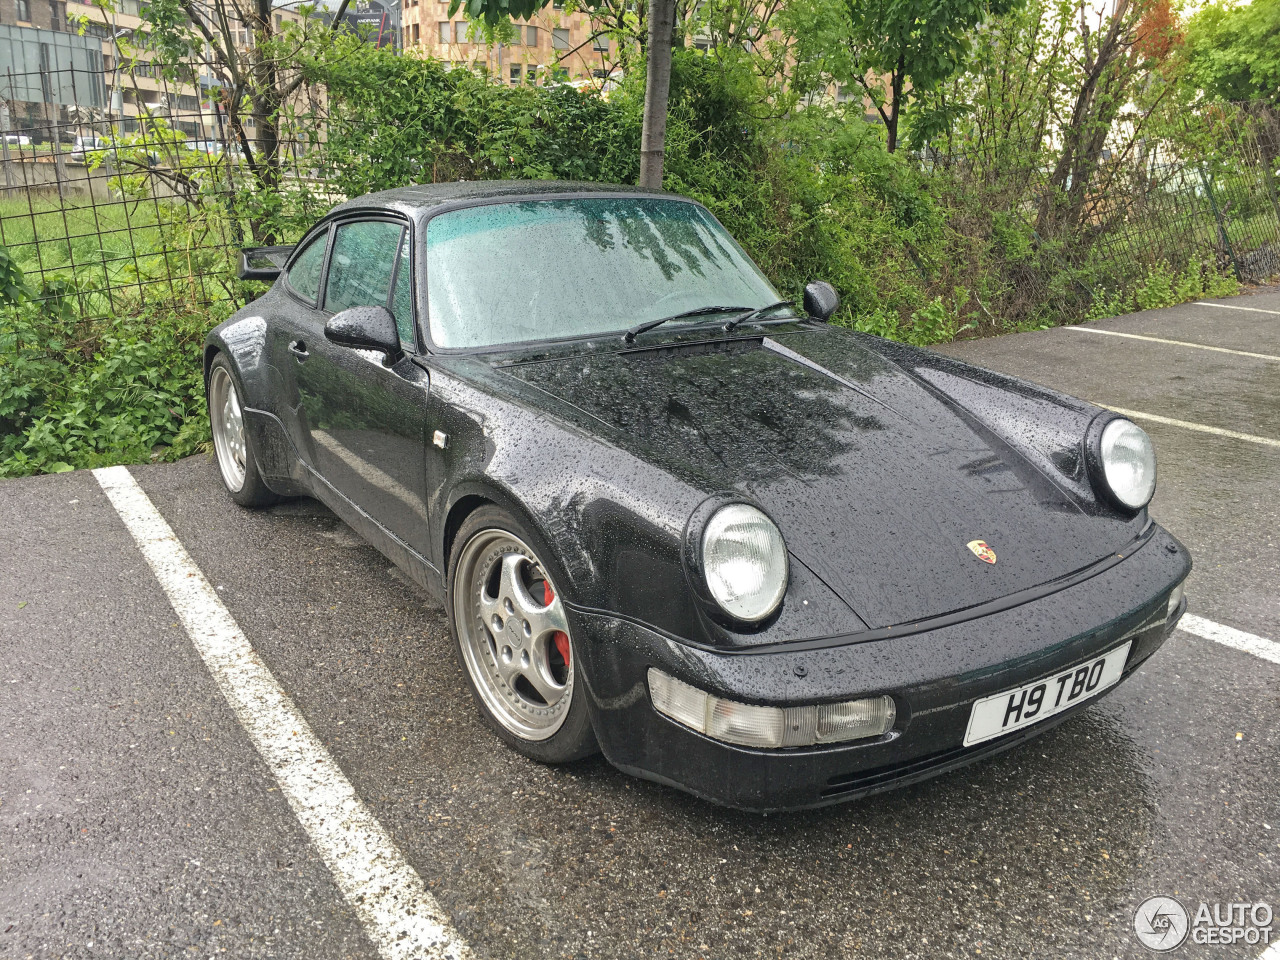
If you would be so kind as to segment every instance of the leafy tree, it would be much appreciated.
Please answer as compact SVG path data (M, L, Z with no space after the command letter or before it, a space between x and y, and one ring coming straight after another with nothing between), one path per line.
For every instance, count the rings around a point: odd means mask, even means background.
M306 79L298 66L309 49L333 43L351 0L340 0L327 25L307 4L297 8L302 22L284 21L277 25L275 11L286 5L278 0L225 0L211 5L204 0L146 0L142 14L152 25L148 41L169 78L190 82L196 69L216 79L230 131L226 139L237 144L258 195L266 199L277 196L282 179L282 129L289 104ZM273 244L278 230L265 210L249 219L256 241ZM246 121L252 118L252 133Z
M1049 237L1074 234L1082 222L1092 194L1098 189L1095 180L1105 147L1121 114L1135 97L1139 83L1149 76L1163 45L1147 43L1155 32L1146 17L1151 4L1142 0L1117 0L1109 13L1094 10L1087 0L1079 0L1076 9L1078 20L1077 50L1070 89L1074 90L1069 119L1063 131L1062 145L1037 211L1036 228L1041 235ZM1154 96L1147 98L1143 113L1134 119L1134 127L1139 130L1170 88L1163 84Z
M861 89L885 123L889 152L895 151L899 142L899 123L905 103L935 90L964 67L973 51L972 32L989 16L1000 15L1021 4L1020 0L805 0L798 0L779 18L789 32L797 37L797 79L807 92L821 88L832 82Z
M647 0L648 27L646 43L646 83L640 157L640 186L660 188L662 184L667 112L671 75L671 59L675 24L676 0ZM548 5L552 0L451 0L449 11L451 17L462 7L471 19L483 19L490 27L509 19L527 19ZM601 0L583 0L582 5L591 10L600 5Z
M1280 106L1280 0L1254 0L1249 5L1239 7L1222 1L1205 7L1192 17L1187 25L1185 53L1189 80L1211 97L1230 101L1265 100Z
M1173 51L1183 43L1184 38L1176 15L1173 10L1169 0L1150 0L1142 13L1135 40L1135 48L1139 54L1150 61L1161 64L1168 60Z

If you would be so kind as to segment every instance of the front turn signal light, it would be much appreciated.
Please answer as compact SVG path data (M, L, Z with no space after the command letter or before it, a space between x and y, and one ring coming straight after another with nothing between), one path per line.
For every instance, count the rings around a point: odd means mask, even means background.
M746 704L718 697L675 678L655 668L650 668L647 676L654 709L673 720L713 739L738 745L771 749L836 743L881 736L891 730L896 718L896 705L890 696L881 696L837 703L781 707Z

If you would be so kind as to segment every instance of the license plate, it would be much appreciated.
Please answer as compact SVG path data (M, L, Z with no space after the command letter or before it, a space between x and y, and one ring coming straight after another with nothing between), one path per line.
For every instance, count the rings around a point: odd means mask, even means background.
M1043 720L1099 694L1118 682L1122 673L1132 641L1090 661L1065 670L1051 677L979 700L974 704L963 743L968 746L994 738Z

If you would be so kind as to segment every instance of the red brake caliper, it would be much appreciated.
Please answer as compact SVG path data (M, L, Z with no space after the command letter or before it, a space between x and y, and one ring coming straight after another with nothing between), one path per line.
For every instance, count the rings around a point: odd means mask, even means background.
M552 639L566 666L570 664L570 648L568 635L560 630L553 634ZM544 581L544 604L549 606L556 597L548 581Z

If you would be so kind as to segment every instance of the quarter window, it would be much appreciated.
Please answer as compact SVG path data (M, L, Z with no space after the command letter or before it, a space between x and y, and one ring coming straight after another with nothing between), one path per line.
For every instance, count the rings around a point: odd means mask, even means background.
M337 226L327 277L324 310L335 313L356 306L388 305L393 270L398 253L403 228L400 224L386 221L358 221Z
M411 263L409 237L407 232L401 241L392 296L391 310L395 318L402 347L412 350L416 348L413 318L413 297Z
M309 243L294 261L287 274L287 283L292 290L305 299L313 303L317 301L328 235L326 230Z

